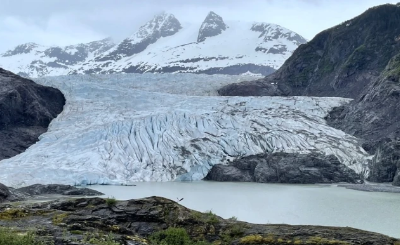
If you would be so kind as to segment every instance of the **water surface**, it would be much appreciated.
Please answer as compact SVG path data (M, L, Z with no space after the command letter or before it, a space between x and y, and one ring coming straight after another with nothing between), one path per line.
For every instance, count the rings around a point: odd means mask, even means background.
M335 226L347 226L380 233L395 237L400 238L400 194L394 193L362 192L329 185L294 185L247 183L228 183L199 181L197 182L141 182L134 186L91 186L90 188L103 192L107 196L122 200L155 196L162 196L176 201L179 198L184 198L180 203L186 207L200 211L210 210L223 218L228 218L235 216L240 220L255 223L274 223Z

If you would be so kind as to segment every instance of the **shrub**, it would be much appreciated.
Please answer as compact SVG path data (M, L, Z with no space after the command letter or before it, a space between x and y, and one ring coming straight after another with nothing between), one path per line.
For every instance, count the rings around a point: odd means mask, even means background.
M110 198L106 198L106 204L110 207L115 205L117 201L116 200L114 197L108 197Z
M206 212L207 217L206 219L206 223L214 225L219 223L220 221L217 216L217 215L212 212L213 211L210 211Z
M192 241L189 236L186 230L182 228L173 228L171 227L166 230L157 232L156 232L149 237L150 243L153 245L208 245L210 244L204 241Z
M30 232L26 234L20 234L13 231L9 229L1 228L0 229L0 245L42 245L45 243L36 240L35 237L34 233Z

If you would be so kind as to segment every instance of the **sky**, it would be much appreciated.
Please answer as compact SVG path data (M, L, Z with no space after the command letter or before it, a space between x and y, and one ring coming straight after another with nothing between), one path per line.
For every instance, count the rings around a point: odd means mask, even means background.
M213 11L220 15L224 20L237 20L253 22L265 22L278 24L295 32L310 40L319 32L359 15L370 7L387 3L395 3L400 0L393 1L389 0L1 0L0 17L0 54L20 44L32 42L47 46L63 46L99 40L110 36L117 42L129 36L154 16L164 11L174 14L181 23L199 23L199 27L209 11Z

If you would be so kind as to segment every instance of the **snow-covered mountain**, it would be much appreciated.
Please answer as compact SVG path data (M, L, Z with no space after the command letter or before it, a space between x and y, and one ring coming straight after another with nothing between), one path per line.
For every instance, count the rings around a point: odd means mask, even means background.
M324 118L332 108L347 103L350 99L313 97L217 97L217 89L224 85L250 79L244 76L177 74L114 74L112 75L85 75L39 78L36 82L58 88L65 94L67 101L63 111L50 125L48 131L40 137L40 141L21 154L0 162L0 179L5 185L16 186L38 183L62 183L67 184L104 183L127 184L138 181L198 180L204 177L213 165L246 156L270 152L308 153L315 152L326 154L334 154L342 162L359 173L365 170L368 156L356 138L327 125Z
M80 66L82 64L89 61L113 47L115 45L110 38L105 39L84 44L73 45L64 47L48 47L39 45L35 43L30 43L19 45L15 48L6 52L0 56L0 67L26 77L38 77L50 75L64 75L71 71L72 67Z
M269 74L279 68L298 46L306 41L303 37L279 25L264 23L250 23L239 21L224 21L222 17L211 11L202 23L181 23L173 14L163 13L158 15L142 26L132 35L116 45L107 39L87 44L83 44L65 47L53 47L49 48L30 43L18 46L13 50L8 51L0 56L0 66L12 71L21 75L33 77L75 74L107 74L120 72L129 73L136 73L155 72L159 73L182 72L213 74L242 74L248 72L265 75Z

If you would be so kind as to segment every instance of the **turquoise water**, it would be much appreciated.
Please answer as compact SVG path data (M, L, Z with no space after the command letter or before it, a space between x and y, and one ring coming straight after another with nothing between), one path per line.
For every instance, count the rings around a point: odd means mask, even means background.
M209 210L224 218L235 216L240 220L255 223L275 223L336 226L347 226L380 233L395 237L400 239L400 193L377 193L356 191L330 185L294 185L247 183L230 183L197 181L199 182L141 182L134 186L91 186L89 187L102 192L108 197L114 197L121 200L140 198L151 196L162 196L176 201L179 198L184 198L180 203L186 207L200 211L205 211Z

